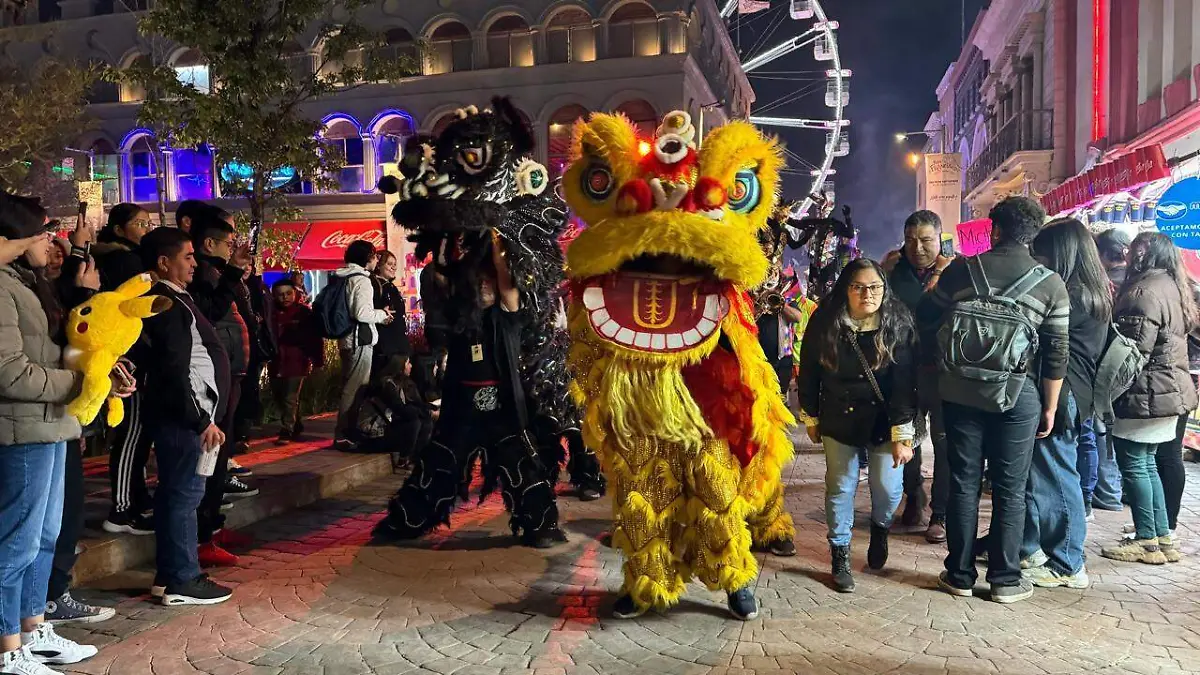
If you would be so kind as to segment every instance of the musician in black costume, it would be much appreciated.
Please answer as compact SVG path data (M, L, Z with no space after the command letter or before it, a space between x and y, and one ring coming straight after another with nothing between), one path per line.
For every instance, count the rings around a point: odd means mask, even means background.
M438 138L415 138L400 169L404 179L381 182L381 190L399 192L400 201L392 213L397 222L414 231L418 259L433 254L433 266L442 284L442 318L446 332L447 364L443 390L443 409L433 440L415 461L413 473L389 504L389 514L376 531L380 535L412 539L447 523L473 455L478 451L484 469L484 497L498 486L511 515L511 528L526 546L547 547L565 539L559 529L553 482L563 455L561 438L578 425L578 413L570 403L563 333L554 327L554 309L563 277L562 254L556 241L566 225L565 210L549 188L545 168L523 157L533 150L532 133L508 99L493 99L494 110L464 109ZM584 450L572 479L596 492L604 490L595 455Z

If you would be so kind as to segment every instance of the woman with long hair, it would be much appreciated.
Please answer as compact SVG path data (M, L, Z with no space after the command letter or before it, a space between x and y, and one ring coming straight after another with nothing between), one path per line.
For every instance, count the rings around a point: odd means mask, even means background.
M406 308L404 298L395 282L398 271L398 258L391 251L383 250L379 255L371 276L374 293L375 308L392 310L394 318L390 324L378 326L379 338L374 348L372 364L372 377L378 374L392 358L402 355L407 357L411 350L410 342L407 333Z
M1197 408L1197 390L1189 372L1187 337L1200 318L1194 296L1177 248L1167 235L1146 231L1135 238L1130 247L1127 277L1113 309L1118 331L1135 341L1149 361L1132 385L1114 404L1116 419L1111 431L1122 475L1126 502L1131 506L1134 523L1134 539L1102 550L1102 555L1115 560L1156 564L1178 561L1182 556L1171 533L1165 496L1156 456L1161 444L1174 442L1179 417Z
M138 253L138 246L142 238L150 229L149 215L143 208L131 203L121 203L112 207L105 225L99 232L92 251L96 258L101 278L103 290L113 290L130 278L145 271Z
M60 637L45 619L48 584L63 516L66 444L80 436L80 424L65 412L65 405L79 393L82 374L62 368L61 330L65 320L64 310L44 272L50 260L52 244L45 211L36 200L0 193L0 236L15 240L37 237L19 258L0 266L0 672L27 675L53 674L46 664L72 664L97 654L97 649Z
M1070 302L1069 351L1067 374L1060 394L1055 422L1049 436L1036 440L1026 492L1026 514L1021 556L1028 564L1022 574L1036 586L1085 588L1090 584L1085 568L1083 547L1087 529L1085 506L1079 478L1077 444L1084 422L1091 416L1097 365L1104 348L1112 315L1109 281L1100 260L1094 241L1084 225L1076 219L1060 219L1047 224L1031 243L1031 254L1064 280Z
M812 317L803 340L798 385L802 420L812 441L824 444L826 459L826 512L835 590L852 593L855 584L850 570L850 546L861 451L867 451L872 506L870 543L867 558L870 569L882 569L888 557L888 532L903 493L903 466L913 455L917 339L910 312L889 288L884 272L875 262L862 258L849 263Z

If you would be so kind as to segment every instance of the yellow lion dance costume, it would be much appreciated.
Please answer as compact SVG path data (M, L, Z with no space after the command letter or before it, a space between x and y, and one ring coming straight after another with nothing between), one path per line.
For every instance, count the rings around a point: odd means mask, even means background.
M678 602L691 576L730 594L730 610L741 619L754 618L758 608L749 587L759 570L750 545L794 536L794 526L782 503L781 468L792 458L793 446L785 430L795 423L780 394L778 381L757 340L753 305L746 291L763 283L769 266L756 237L775 208L782 159L780 148L747 123L735 122L714 130L697 150L694 128L686 112L668 114L653 139L639 138L634 126L624 116L597 114L577 125L571 166L563 179L565 198L588 226L568 248L568 267L572 285L570 359L576 379L574 392L585 409L584 434L588 446L597 449L614 492L614 544L624 551L624 584L615 614L631 618L651 608L661 611Z

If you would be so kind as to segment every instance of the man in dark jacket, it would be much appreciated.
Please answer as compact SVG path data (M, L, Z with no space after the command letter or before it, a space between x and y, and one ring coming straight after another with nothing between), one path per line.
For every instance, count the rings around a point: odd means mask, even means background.
M148 434L142 433L144 392L140 386L138 391L128 399L125 419L114 431L109 454L109 474L112 502L110 512L102 527L106 532L142 535L152 534L154 529L151 520L144 515L151 508L151 499L147 488L145 471L152 444ZM107 220L91 249L100 275L102 291L112 291L131 278L146 271L139 252L139 244L150 228L149 214L136 204L122 203L112 207ZM139 367L134 373L141 384L143 370Z
M190 234L195 247L197 268L194 278L188 289L201 313L212 323L227 356L231 382L223 417L218 418L218 424L227 440L221 446L216 469L208 481L199 516L200 555L203 563L214 565L236 565L236 557L220 548L211 538L223 527L224 518L219 508L224 497L239 498L254 496L259 492L237 477L228 475L228 462L236 441L235 420L244 378L249 364L250 348L248 329L238 306L238 298L248 294L242 279L251 262L248 246L236 244L232 219L222 209L210 208L203 216L193 221Z
M204 454L215 452L225 439L216 422L224 415L230 384L228 359L210 322L204 317L186 288L191 284L196 266L192 244L183 232L163 227L147 236L141 252L146 263L160 279L151 292L172 299L172 308L145 321L142 339L137 348L147 388L155 394L147 398L147 429L155 442L159 481L156 493L157 545L157 573L152 595L161 595L164 605L215 604L228 599L232 593L200 573L197 549L197 511L204 494L205 479L197 473Z
M901 525L914 526L922 523L926 502L931 504L931 516L925 538L932 544L946 541L945 517L949 474L946 445L946 432L937 384L938 372L933 363L926 359L918 364L917 372L919 413L918 420L922 423L928 414L928 431L934 453L931 501L927 498L923 483L921 445L914 446L914 457L904 467L905 510L901 518ZM942 226L940 217L931 211L919 210L910 215L904 223L904 247L887 255L882 265L888 273L888 283L898 298L914 313L924 294L935 287L941 275L952 259L941 254Z
M977 577L974 548L978 527L979 498L983 463L987 461L993 488L993 506L987 579L991 585L992 599L1002 604L1031 598L1033 584L1021 577L1020 556L1026 512L1025 495L1035 438L1048 436L1052 430L1069 355L1068 330L1070 315L1069 300L1063 280L1053 273L1016 298L1016 307L1037 331L1039 348L1030 361L1024 383L1012 407L1004 413L943 401L949 453L950 489L947 507L947 540L949 552L938 587L952 595L970 597ZM1037 266L1028 248L1046 217L1038 203L1025 197L1008 197L991 210L993 249L976 257L991 289L1006 289ZM937 351L936 333L954 305L976 297L966 257L949 264L935 288L921 299L916 316L924 350ZM943 396L949 394L945 386L939 387Z

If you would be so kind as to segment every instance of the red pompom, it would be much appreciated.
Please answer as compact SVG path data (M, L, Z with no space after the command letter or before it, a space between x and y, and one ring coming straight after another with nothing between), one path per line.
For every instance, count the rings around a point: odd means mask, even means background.
M631 215L649 212L653 209L653 195L649 185L644 179L633 179L621 187L617 197L616 208L617 212L623 215Z

